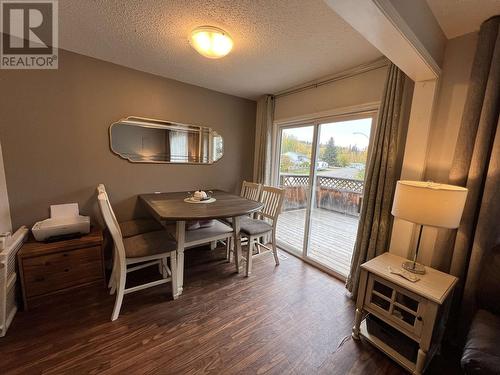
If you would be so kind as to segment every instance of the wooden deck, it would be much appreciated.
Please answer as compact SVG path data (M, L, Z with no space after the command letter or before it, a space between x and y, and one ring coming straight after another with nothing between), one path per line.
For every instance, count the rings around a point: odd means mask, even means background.
M310 258L322 264L343 276L347 276L349 272L352 253L354 247L358 225L358 218L327 210L315 208L312 213L310 240L308 254ZM277 237L278 245L283 248L302 252L306 210L303 209L282 212L278 221L277 232Z

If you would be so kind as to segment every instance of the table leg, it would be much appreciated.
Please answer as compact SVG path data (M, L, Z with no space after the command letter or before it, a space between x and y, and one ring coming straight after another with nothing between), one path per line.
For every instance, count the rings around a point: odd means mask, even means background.
M179 292L177 280L177 253L178 252L174 251L170 253L171 269L171 276L172 288L173 298L174 300L178 298L179 294Z
M355 318L354 325L352 331L352 338L356 340L359 340L360 338L360 326L362 319L362 310L356 308L355 313Z
M183 290L184 272L184 255L185 233L185 221L177 221L176 226L177 255L177 277L178 291L178 295L181 295Z
M367 281L367 272L362 269L360 274L359 283L358 293L356 307L354 325L352 331L352 338L356 340L360 340L360 326L362 319L363 308Z
M233 231L234 253L234 259L237 272L238 273L240 273L241 257L241 252L240 227L240 217L234 217L232 218L233 222Z
M423 371L426 359L427 353L421 349L418 350L416 365L414 373L414 375L421 375Z

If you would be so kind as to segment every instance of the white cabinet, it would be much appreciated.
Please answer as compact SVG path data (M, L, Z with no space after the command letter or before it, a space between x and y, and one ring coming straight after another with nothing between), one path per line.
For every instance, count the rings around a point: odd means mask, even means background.
M364 305L366 310L370 312L384 320L389 320L392 324L396 325L410 336L417 339L421 336L423 323L423 316L426 310L426 299L400 287L388 281L373 274L369 274Z
M14 317L17 311L16 291L17 279L18 279L16 271L16 255L18 251L27 238L28 234L28 229L23 226L14 233L14 236L10 237L5 249L0 252L0 337L5 336L6 332Z
M370 342L412 373L421 374L438 348L442 336L453 289L457 281L455 277L427 267L425 275L419 275L420 280L414 283L389 272L389 267L395 269L400 268L402 263L406 259L386 253L367 262L362 265L356 309L355 324L353 328L353 338L358 339L361 334ZM370 313L381 329L377 333L369 330L367 322L363 317ZM414 347L415 356L404 355L402 350L403 342L407 353ZM402 346L397 345L398 339ZM387 333L381 335L382 330Z

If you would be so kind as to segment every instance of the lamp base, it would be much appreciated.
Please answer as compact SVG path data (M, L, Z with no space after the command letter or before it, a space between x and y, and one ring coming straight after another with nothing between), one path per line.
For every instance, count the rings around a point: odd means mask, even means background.
M412 261L407 261L402 263L402 268L412 273L419 274L424 274L426 273L425 268L425 266L419 263L416 263Z

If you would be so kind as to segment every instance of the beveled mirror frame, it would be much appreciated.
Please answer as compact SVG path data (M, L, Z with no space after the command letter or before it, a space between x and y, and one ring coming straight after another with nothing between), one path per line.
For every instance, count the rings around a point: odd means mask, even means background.
M211 127L194 125L155 119L139 117L137 116L128 116L117 121L111 124L109 128L109 142L111 151L121 158L133 163L148 163L171 164L184 164L207 165L214 164L222 158L224 154L224 138ZM186 161L149 160L145 158L141 160L137 160L130 157L116 149L113 145L113 128L120 125L130 125L139 127L161 129L195 133L197 132L202 135L205 134L209 134L213 138L218 137L221 141L221 145L220 156L216 159L212 156L210 147L215 147L213 146L208 146L207 155L197 156L203 160L201 161L189 161L189 155L187 155L188 160ZM200 142L202 142L202 137L200 136L198 147L202 149Z

